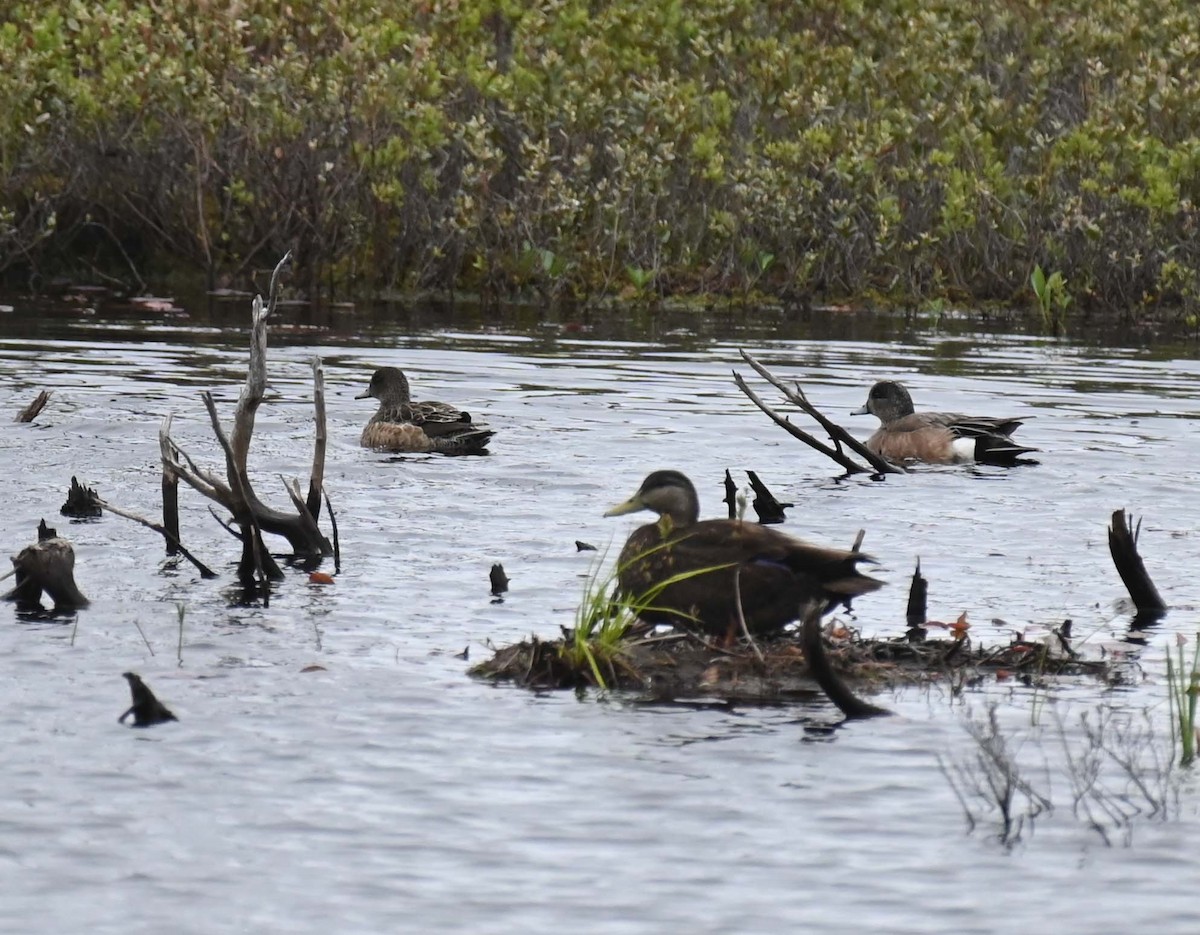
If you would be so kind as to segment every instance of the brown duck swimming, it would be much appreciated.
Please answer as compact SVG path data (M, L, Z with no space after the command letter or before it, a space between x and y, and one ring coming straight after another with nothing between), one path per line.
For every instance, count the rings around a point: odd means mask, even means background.
M362 432L360 444L365 447L396 452L415 453L434 452L453 455L486 453L486 447L494 432L486 427L475 425L468 413L441 402L411 400L408 379L399 368L385 367L376 370L366 391L358 395L358 399L373 397L380 401L379 409Z
M738 595L748 631L759 634L772 632L799 618L804 602L815 599L825 602L825 610L851 597L878 589L883 583L857 571L857 563L873 561L866 554L811 545L764 526L739 520L699 520L699 501L693 483L679 471L665 470L649 474L633 497L606 512L609 517L645 509L657 513L661 518L632 532L619 557L618 580L622 590L636 599L651 593L650 606L638 615L652 622L680 625L721 636L740 632L737 614ZM690 572L697 573L678 581L670 579Z
M895 462L914 461L938 464L976 462L1010 466L1021 462L1022 456L1038 449L1020 445L1010 437L1023 423L1019 419L969 416L957 413L939 412L915 412L911 396L903 385L894 381L879 381L870 389L866 404L852 414L875 414L882 425L865 443L867 448L885 459Z

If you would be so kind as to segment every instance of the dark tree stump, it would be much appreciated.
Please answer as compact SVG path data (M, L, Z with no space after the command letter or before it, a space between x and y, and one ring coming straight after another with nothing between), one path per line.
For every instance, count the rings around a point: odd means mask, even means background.
M508 591L509 579L506 575L501 563L492 564L489 575L492 596L498 596Z
M1127 589L1139 617L1146 622L1166 614L1167 606L1159 594L1146 569L1137 547L1141 523L1130 524L1124 509L1114 511L1108 533L1110 551L1116 568Z
M92 488L80 484L76 476L72 476L70 488L66 500L60 508L60 513L65 516L80 519L101 517L103 511L96 493Z
M138 728L147 727L166 722L179 720L168 708L160 702L137 674L127 671L123 676L129 683L132 699L132 706L119 717L119 723L123 723L131 714L134 720L133 726Z

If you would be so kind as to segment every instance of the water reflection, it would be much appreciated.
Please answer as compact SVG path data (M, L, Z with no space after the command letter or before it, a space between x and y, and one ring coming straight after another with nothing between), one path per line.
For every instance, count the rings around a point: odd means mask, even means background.
M726 302L712 302L692 307L563 309L538 303L489 305L461 297L451 302L427 297L408 300L313 305L305 302L280 302L272 332L273 345L356 346L363 342L378 346L490 346L523 342L530 352L555 355L584 342L637 342L688 354L725 341L764 343L780 341L895 342L928 347L927 371L944 376L965 376L971 357L992 345L1024 344L1028 349L1087 354L1087 349L1104 348L1096 363L1111 359L1113 348L1137 348L1136 354L1160 360L1193 352L1195 332L1170 318L1149 329L1113 316L1082 322L1069 339L1040 335L1038 320L1019 309L985 312L966 309L932 312L901 310L889 313L843 307L746 307ZM226 291L217 294L185 290L174 295L170 307L131 301L103 289L44 296L0 295L0 307L12 309L0 317L0 330L11 339L53 340L66 339L138 341L168 334L202 344L237 344L243 342L251 294Z

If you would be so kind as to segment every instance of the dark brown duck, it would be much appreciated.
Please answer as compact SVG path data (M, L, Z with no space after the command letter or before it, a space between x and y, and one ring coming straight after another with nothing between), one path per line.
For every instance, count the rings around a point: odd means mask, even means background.
M659 514L659 520L634 530L619 557L618 580L622 590L635 598L655 594L640 617L652 622L679 625L718 635L738 632L738 597L748 630L756 635L772 632L799 618L804 603L816 598L825 602L825 611L850 598L879 588L883 583L857 571L858 563L873 561L865 554L813 545L752 522L737 520L699 520L699 500L693 483L679 471L665 470L649 474L633 497L607 511L606 516L622 515L644 509Z

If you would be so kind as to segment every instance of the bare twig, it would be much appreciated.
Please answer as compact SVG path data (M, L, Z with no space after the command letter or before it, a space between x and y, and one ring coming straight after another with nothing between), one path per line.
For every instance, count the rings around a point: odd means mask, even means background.
M169 414L162 421L159 432L160 450L165 477L169 472L206 497L232 509L232 493L224 482L210 473L199 468L188 454L169 437L173 419Z
M216 574L181 544L176 536L171 533L164 525L157 524L136 514L115 506L102 499L97 498L97 502L102 508L114 514L138 523L162 535L168 544L172 546L198 569L202 576L207 579L217 578Z
M244 474L247 467L249 446L252 437L257 409L264 397L266 386L266 367L267 321L270 311L264 306L261 296L255 296L253 303L250 355L245 384L238 400L231 439L231 475L235 464Z
M319 541L322 537L317 522L319 511L314 515L310 510L307 503L301 496L299 483L295 478L290 481L280 478L294 506L297 508L300 525L315 539Z
M210 514L216 521L227 533L240 542L244 541L244 534L240 529L236 528L233 522L226 520L220 516L211 505L209 509Z
M247 468L248 452L254 426L256 412L265 395L266 377L267 322L277 305L282 272L291 260L292 254L289 250L276 266L272 274L268 303L264 306L261 296L255 296L252 305L252 319L250 357L245 385L238 401L231 441L235 463L245 475Z
M243 559L239 566L239 576L244 582L250 578L246 564L247 555L252 559L253 568L263 589L265 605L269 600L269 591L266 586L265 558L261 538L261 528L251 504L252 492L244 469L239 469L235 461L235 452L221 427L211 393L206 391L202 394L216 437L225 454L230 483L233 494L231 510L243 533ZM282 573L271 559L271 578L282 578Z
M734 371L735 381L741 390L764 412L774 421L795 437L845 468L850 473L860 473L870 470L876 473L906 473L904 468L878 456L839 425L826 417L810 403L798 383L794 388L788 387L746 351L740 350L741 356L759 375L782 393L787 400L816 421L828 434L834 444L832 448L796 426L787 418L778 414L751 391L741 376ZM870 468L863 467L842 451L844 446L868 462Z
M266 356L269 318L278 303L282 273L292 257L288 252L273 270L268 301L257 295L253 301L249 360L245 381L236 406L233 424L228 436L223 430L211 392L202 394L214 432L225 456L225 478L199 468L187 453L170 438L171 419L165 419L160 431L160 450L164 474L164 508L170 515L171 485L180 479L230 512L239 528L243 551L239 574L244 582L252 580L251 566L260 577L282 578L282 573L262 542L263 531L285 537L298 557L317 557L330 554L330 545L320 533L318 522L327 440L323 375L320 359L313 360L316 431L309 503L298 500L294 490L285 484L298 512L294 515L270 508L258 499L248 473L248 457L257 411L264 399L267 385Z
M167 534L167 555L175 555L179 549L179 533L178 492L179 472L174 466L174 459L171 455L169 433L172 417L168 414L160 427L160 459L162 463L162 504L163 526Z
M237 450L227 437L221 425L211 392L203 391L202 398L209 414L214 433L225 455L231 501L228 506L244 527L249 525L245 515L249 513L249 503L247 487L248 481L244 467L244 460L239 464L236 454ZM246 445L250 434L246 431ZM234 426L241 424L240 419ZM252 424L253 418L251 414L250 419Z
M327 514L330 520L333 545L333 550L335 565L335 573L340 573L340 547L336 517L327 492L325 492L325 503Z
M745 395L777 424L796 438L842 466L849 473L861 473L868 470L840 451L830 447L795 425L787 418L776 412L757 395L745 382L741 375L734 371L734 380Z
M735 605L738 621L743 635L748 642L761 666L765 667L765 659L760 649L749 631L744 615L741 598L740 585L740 565L734 568L734 585Z
M273 313L277 305L281 282L281 278L283 273L290 264L294 254L289 250L285 254L278 262L273 271L269 286L269 297L268 314Z

